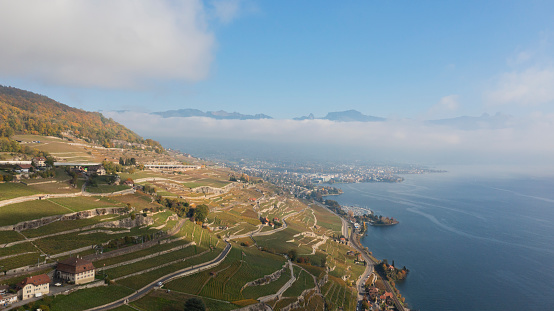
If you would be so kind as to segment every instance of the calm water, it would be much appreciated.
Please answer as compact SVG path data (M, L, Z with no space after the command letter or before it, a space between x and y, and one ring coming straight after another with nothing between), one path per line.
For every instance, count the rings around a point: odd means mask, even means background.
M397 285L412 308L422 310L554 310L554 178L539 178L525 177L509 178L492 175L477 176L449 170L447 174L405 175L405 182L399 184L373 183L340 185L345 194L331 198L344 205L355 205L372 209L378 215L391 216L399 220L401 224L391 227L370 227L362 242L378 258L394 259L396 266L406 266L410 271L407 281Z

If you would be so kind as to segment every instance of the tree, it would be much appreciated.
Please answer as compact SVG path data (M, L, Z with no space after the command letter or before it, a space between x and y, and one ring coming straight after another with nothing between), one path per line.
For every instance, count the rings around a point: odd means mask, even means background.
M209 210L208 206L204 205L206 204L201 204L196 207L194 214L197 221L201 221L203 222L206 218L208 216Z
M184 311L205 311L206 309L206 307L202 299L195 297L189 299L185 302Z
M289 258L293 261L295 261L297 259L298 255L296 250L295 249L291 249L287 254Z

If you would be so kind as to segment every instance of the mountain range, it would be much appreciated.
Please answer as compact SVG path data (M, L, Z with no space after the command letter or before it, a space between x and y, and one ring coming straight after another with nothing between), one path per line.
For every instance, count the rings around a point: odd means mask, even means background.
M180 109L178 110L172 110L161 112L154 112L151 114L159 115L165 118L172 117L206 117L220 120L225 119L245 120L256 119L271 119L273 118L264 114L247 115L236 112L230 113L222 110L218 111L210 111L204 112L200 110L196 109Z
M462 130L489 129L493 129L506 128L512 123L513 117L509 115L498 113L492 116L486 113L478 117L467 116L423 121L425 124L431 126L446 126ZM245 120L274 119L272 117L264 114L249 115L236 112L230 113L222 110L218 111L210 111L204 112L197 109L180 109L178 110L171 110L163 112L154 112L151 114L159 115L165 118L172 117L206 117L220 120L224 119ZM311 120L328 120L338 122L382 122L388 120L385 118L367 115L355 110L345 110L347 111L330 112L324 117L316 118L312 112L306 116L292 118L298 121Z

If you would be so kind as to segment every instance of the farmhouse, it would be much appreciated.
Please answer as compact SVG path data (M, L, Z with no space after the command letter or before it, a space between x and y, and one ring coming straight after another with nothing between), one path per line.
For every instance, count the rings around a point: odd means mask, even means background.
M20 300L24 300L35 297L40 297L45 294L49 294L49 284L51 281L47 274L40 274L42 275L37 275L25 278L22 282L17 285L18 290L17 294Z
M56 276L61 279L76 284L81 284L90 282L94 280L95 276L95 268L91 262L87 260L80 258L75 257L71 257L67 259L59 262L56 269Z
M106 175L106 171L102 165L96 165L88 167L87 172L90 175L94 174L101 175Z
M29 171L32 166L33 165L27 164L18 164L15 169L16 172L23 173L29 173Z
M32 163L37 167L45 167L46 165L46 158L44 157L36 157L32 159Z

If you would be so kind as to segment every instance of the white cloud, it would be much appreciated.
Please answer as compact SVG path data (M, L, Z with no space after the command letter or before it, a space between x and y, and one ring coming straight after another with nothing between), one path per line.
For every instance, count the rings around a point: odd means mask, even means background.
M437 104L431 107L427 113L426 117L431 118L450 116L451 113L457 111L459 108L459 95L449 95L441 98Z
M237 142L241 141L256 145L256 143L290 145L282 150L294 152L292 146L321 147L326 150L344 150L341 154L345 157L352 153L365 154L374 158L379 156L381 161L392 159L408 162L431 163L437 162L450 163L465 163L469 162L498 164L504 162L513 164L538 163L543 160L548 165L552 166L551 160L554 155L554 146L549 142L554 141L554 116L537 114L513 123L509 128L495 129L462 130L441 126L433 126L411 120L400 120L381 122L336 122L325 120L306 120L302 121L269 119L261 120L218 120L207 118L167 118L143 113L129 112L122 113L108 112L106 115L138 132L142 135L170 142L184 151L195 154L195 150L187 149L185 141L193 139Z
M512 104L524 106L535 106L554 102L554 68L548 67L542 68L534 67L522 71L518 71L507 73L500 75L493 90L484 95L489 105L503 105Z
M219 19L223 23L229 23L238 17L240 11L242 0L217 0L212 2L214 10L214 16Z
M32 0L0 1L0 43L0 76L6 77L29 78L50 84L106 87L110 88L139 86L151 79L180 79L194 81L205 78L209 71L214 43L214 35L207 29L203 3L199 0L174 1L102 0L85 0L81 1L63 0L52 1Z

